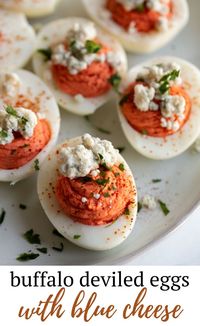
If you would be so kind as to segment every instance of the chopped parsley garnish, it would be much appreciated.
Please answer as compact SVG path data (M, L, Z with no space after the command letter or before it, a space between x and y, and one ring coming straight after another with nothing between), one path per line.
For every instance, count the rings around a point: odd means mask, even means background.
M31 253L24 253L22 254L21 254L15 259L22 262L33 260L34 260L39 257L39 254Z
M159 179L153 179L152 182L155 183L159 183L163 180Z
M144 135L148 135L148 131L145 129L144 129L140 132Z
M109 183L109 178L107 179L97 179L95 182L99 185L104 186Z
M102 154L98 153L100 160L103 160L104 158Z
M42 54L45 58L45 61L47 61L51 60L52 55L52 51L51 48L47 48L45 49L38 49L38 53Z
M2 129L1 131L0 129L0 138L7 138L8 136L8 135L7 131L6 131Z
M24 117L21 118L21 123L22 125L26 125L26 124L28 121L29 120Z
M122 171L126 170L125 169L125 167L123 163L122 162L119 166L119 169Z
M138 202L138 208L137 212L139 213L141 211L142 207L142 206L141 202Z
M43 247L44 248L37 248L37 251L41 252L39 253L47 254L48 251L47 248Z
M111 134L111 132L105 129L100 127L96 127L96 129L102 133L107 134Z
M61 252L63 251L64 247L63 243L60 243L60 247L52 247L52 249L56 251Z
M160 200L158 200L158 202L162 211L163 211L164 215L167 216L170 212L170 211L166 205L165 203Z
M112 86L114 90L118 93L119 93L119 87L122 79L120 75L116 73L117 74L112 75L109 79L108 82L109 80L109 82Z
M0 225L3 223L5 218L6 212L4 209L2 209L0 215Z
M16 110L10 105L9 104L6 108L6 112L11 115L18 118L18 115Z
M23 210L27 209L27 206L23 204L19 204L19 208Z
M121 153L125 151L125 147L118 147L116 148L120 151L118 152Z
M81 235L74 235L73 239L74 238L76 240L80 239L81 237Z
M116 173L114 174L115 176L116 177L120 176L120 173Z
M110 171L112 170L112 168L108 166L104 161L102 164L101 162L101 165L105 170Z
M23 235L26 240L31 244L41 244L41 242L39 234L34 234L34 233L33 229L28 230L24 235Z
M119 103L120 106L124 106L122 105L125 104L129 98L129 94L125 94L127 95L124 95L121 99Z
M34 165L35 171L39 171L40 170L39 161L37 158L34 162Z
M56 236L57 236L61 238L65 238L62 236L63 235L59 233L57 229L55 229L51 232Z
M105 194L104 192L104 197L106 198L110 197L110 195L107 191Z
M80 180L80 182L85 183L93 181L91 177L85 176L86 177L81 177Z
M85 44L85 48L86 47L88 53L97 53L102 47L101 45L91 40L87 40Z
M169 90L170 86L169 82L174 80L179 77L180 71L181 70L173 70L173 71L165 75L161 78L159 82L160 84L159 90L161 94L165 94Z
M125 215L130 215L130 211L128 207L127 207L124 212Z
M143 12L145 9L145 4L144 3L136 6L136 11L141 12Z

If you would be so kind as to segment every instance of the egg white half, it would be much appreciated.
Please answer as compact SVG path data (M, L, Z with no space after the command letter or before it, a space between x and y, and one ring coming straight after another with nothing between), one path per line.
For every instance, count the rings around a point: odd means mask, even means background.
M135 197L135 204L129 206L130 214L129 216L122 215L112 224L101 226L90 226L75 222L69 217L62 212L53 190L49 188L49 184L55 185L57 180L58 174L57 170L58 166L56 151L63 146L75 146L82 143L81 137L76 137L78 138L68 140L58 146L50 153L42 165L38 177L38 193L41 204L47 216L56 229L67 239L78 246L91 250L101 251L111 249L121 244L130 234L133 229L136 220L137 210L137 194ZM136 188L134 179L130 168L119 153L119 163L124 163L127 174L131 177L133 185ZM79 239L74 239L74 235L80 235Z
M159 160L169 159L179 155L188 149L198 137L200 128L200 71L192 64L179 58L173 57L160 57L141 64L131 69L128 74L127 78L124 82L123 88L126 89L136 78L142 67L150 66L161 63L170 63L175 62L179 64L181 68L181 77L183 81L183 85L191 100L192 106L190 115L188 120L182 128L181 130L172 135L162 138L152 137L145 135L143 135L135 130L129 124L124 116L120 107L118 109L119 116L122 128L127 139L130 143L138 152L147 157L152 159Z
M165 45L173 39L183 28L187 24L189 17L189 8L186 0L172 0L173 4L173 15L169 29L165 32L151 32L146 35L143 33L139 33L132 35L127 32L120 26L112 20L111 16L109 16L109 11L106 10L105 7L106 0L82 0L88 13L92 19L108 32L110 32L113 36L117 37L127 51L138 53L147 53L155 51Z
M18 69L22 67L27 63L35 49L35 44L36 38L34 30L28 22L23 14L11 12L6 10L0 9L0 72L11 71Z
M113 91L110 91L104 95L93 98L84 98L84 96L80 102L74 97L64 93L57 88L55 84L48 64L44 61L44 57L39 53L35 52L33 59L33 64L34 70L46 83L52 91L56 98L58 103L62 108L79 115L86 115L93 114L95 110L107 102L113 95ZM76 22L79 22L80 24L84 24L88 22L88 20L83 18L69 17L71 18L62 19L52 22L45 26L40 32L38 36L37 43L37 49L47 48L51 45L64 40L69 29L71 29ZM116 53L118 53L122 63L118 70L121 76L125 75L127 68L127 58L125 53L121 45L112 37L97 29L98 33L98 37L101 41L112 49Z
M35 172L35 165L34 160L38 159L40 164L54 147L57 140L60 127L60 115L58 107L56 102L53 96L47 87L38 77L31 73L27 71L23 70L19 70L15 72L21 81L20 94L25 96L32 101L37 101L38 105L40 109L39 112L42 116L42 117L48 121L51 128L51 138L48 143L38 155L32 160L23 166L17 169L8 170L4 170L0 169L0 181L5 182L12 182L14 183L25 178L29 176Z
M38 1L32 0L19 0L21 1L13 0L0 0L0 7L2 7L11 10L22 12L26 15L30 17L37 17L46 15L51 14L54 10L57 4L60 0L36 0Z

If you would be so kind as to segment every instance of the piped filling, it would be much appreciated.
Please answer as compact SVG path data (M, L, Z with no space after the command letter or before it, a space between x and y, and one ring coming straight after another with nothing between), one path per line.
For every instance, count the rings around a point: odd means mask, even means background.
M128 87L120 101L121 110L129 123L133 128L142 134L154 137L165 137L174 134L182 129L190 116L191 108L191 100L184 88L182 80L180 76L181 72L180 67L175 63L171 63L169 64L160 64L144 68L144 70L139 73L135 81Z
M173 12L173 8L172 1L168 0L106 0L106 9L110 12L112 20L122 27L131 34L142 33L148 33L154 31L158 31L163 32L169 30L170 20Z
M51 132L49 124L45 119L41 118L34 110L36 111L34 105L32 111L30 106L31 102L27 99L23 98L19 95L20 85L20 81L16 74L5 74L0 76L0 169L8 170L20 168L26 164L39 154L40 151L46 146L49 141L51 136ZM24 103L27 107L27 108L20 106L20 103ZM7 103L16 103L15 106Z
M87 225L103 225L111 223L123 214L130 215L129 206L135 204L136 191L130 176L128 175L124 164L117 163L118 152L113 147L110 142L102 141L97 138L93 138L88 135L83 135L83 144L72 148L63 148L61 153L62 159L62 163L60 166L60 174L57 181L56 190L56 197L64 213L75 221Z
M98 40L97 31L92 23L83 24L83 25L77 23L68 32L65 40L61 43L53 45L48 51L44 49L38 51L45 55L46 55L49 62L50 67L54 82L61 91L72 96L80 95L87 98L97 97L106 93L112 88L109 80L117 71L121 65L121 61L117 54L108 48Z

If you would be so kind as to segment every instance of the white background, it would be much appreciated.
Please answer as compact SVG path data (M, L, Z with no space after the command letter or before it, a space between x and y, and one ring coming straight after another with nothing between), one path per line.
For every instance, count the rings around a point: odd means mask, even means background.
M28 267L25 269L17 267L1 267L0 272L1 272L0 285L1 290L0 295L0 320L3 325L38 325L36 326L45 325L74 325L116 325L116 322L125 325L145 325L154 326L163 324L173 326L197 325L199 320L198 314L199 308L199 302L196 295L200 289L199 274L200 268L184 267L151 267L146 268L136 267L64 267L44 267L43 270L48 270L49 275L56 275L57 271L62 269L63 276L72 274L75 281L73 288L66 289L65 295L62 301L63 307L66 311L62 318L58 320L54 317L49 318L47 321L42 323L37 315L28 321L18 318L18 313L21 306L28 308L37 307L40 300L45 301L50 294L56 294L59 288L28 288L21 287L11 288L10 283L10 270L14 270L15 275L33 275L36 270L42 270L42 267ZM129 288L123 287L119 288L106 287L102 286L98 288L85 288L87 299L82 302L81 307L84 309L90 295L96 290L98 296L94 306L100 305L106 307L111 304L114 304L118 311L113 318L109 320L104 317L96 317L91 322L85 323L82 318L78 319L71 318L71 308L78 293L82 289L79 284L79 280L86 270L90 270L90 275L112 275L112 272L122 270L122 275L126 275L137 276L140 271L144 270L144 284L148 289L147 295L143 302L145 307L151 304L155 306L161 304L164 306L168 305L171 311L178 303L184 310L183 314L177 319L170 318L168 322L164 323L157 319L140 319L136 317L132 317L126 320L122 319L122 312L125 305L129 304L133 305L134 302L141 289L134 286ZM183 288L177 292L170 291L166 292L162 292L159 288L154 288L149 285L149 280L154 275L160 276L167 275L189 275L190 279L190 286Z

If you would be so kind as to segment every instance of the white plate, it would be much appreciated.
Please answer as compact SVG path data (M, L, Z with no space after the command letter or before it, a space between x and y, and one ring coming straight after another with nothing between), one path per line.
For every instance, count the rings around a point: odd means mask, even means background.
M42 247L49 248L47 255L41 254L39 258L28 264L52 265L95 264L122 264L129 259L177 228L199 204L200 194L200 154L193 153L192 148L179 157L165 162L156 162L144 158L134 151L127 142L122 132L113 101L100 109L91 117L92 124L81 117L76 116L62 111L62 129L59 141L88 132L96 136L104 137L112 141L115 146L125 147L124 156L132 168L138 186L139 196L150 193L167 203L171 213L165 217L159 207L153 212L143 210L139 214L135 228L130 237L119 247L113 250L101 253L88 251L75 246L67 241L52 235L53 228L43 212L36 194L36 176L31 178L12 187L7 184L0 184L0 206L6 210L6 217L4 222L0 227L1 246L0 251L0 264L17 264L16 257L23 252L34 251L37 246L28 244L21 234L32 228L41 235ZM156 55L174 55L182 57L190 61L200 67L200 57L196 38L199 32L199 20L200 2L196 0L189 1L191 12L190 25L170 44L152 56L129 56L130 66L138 63ZM72 1L63 0L53 16L39 20L39 22L46 22L59 17L74 15L86 16L80 0ZM64 250L61 254L51 249L52 246L58 246L60 242L64 242ZM93 128L93 124L111 131L109 135L104 134ZM162 182L154 185L150 180L160 178ZM28 205L26 210L19 209L19 203Z

